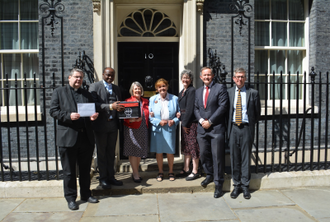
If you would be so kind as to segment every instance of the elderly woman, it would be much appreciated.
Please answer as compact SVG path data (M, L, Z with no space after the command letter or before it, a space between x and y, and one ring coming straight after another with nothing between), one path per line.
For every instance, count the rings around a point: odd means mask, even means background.
M198 171L198 167L200 154L199 148L196 137L197 137L197 120L195 117L194 113L195 89L192 84L193 80L193 76L191 70L183 70L181 73L181 80L184 88L179 94L179 104L181 116L181 124L182 128L181 135L181 151L184 156L184 167L180 173L175 176L180 177L186 177L187 181L193 180L199 177ZM193 168L190 174L189 164L192 158Z
M125 100L129 102L136 101L140 102L141 112L141 117L137 118L125 119L124 122L124 150L123 155L128 156L133 171L132 176L133 181L140 184L142 179L139 175L139 166L141 159L146 157L148 152L149 139L148 132L149 107L149 101L142 97L143 93L144 93L142 85L138 82L133 82L131 86L129 91L131 95L131 97Z
M166 153L168 162L169 170L168 176L170 181L174 181L175 177L173 171L174 155L175 151L176 135L176 127L180 121L176 116L177 112L179 112L178 97L167 92L168 90L168 83L165 79L161 78L155 84L155 89L160 93L153 96L149 99L149 111L153 112L153 116L150 116L150 122L152 125L151 133L150 152L156 152L156 156L159 172L156 179L160 182L163 181L164 176L163 169L163 153Z

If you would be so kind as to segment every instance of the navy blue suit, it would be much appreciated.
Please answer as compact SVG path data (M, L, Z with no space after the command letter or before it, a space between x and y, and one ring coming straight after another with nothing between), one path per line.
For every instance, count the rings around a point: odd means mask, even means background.
M222 185L224 181L225 153L225 133L226 127L225 122L228 106L228 96L227 89L226 85L212 82L209 86L210 90L207 102L206 108L204 108L203 97L203 93L204 87L200 87L200 88L196 90L195 103L194 113L198 122L202 118L206 120L210 120L212 124L209 129L204 129L200 123L198 124L197 131L197 140L200 148L201 162L205 173L214 177L214 181L215 185Z

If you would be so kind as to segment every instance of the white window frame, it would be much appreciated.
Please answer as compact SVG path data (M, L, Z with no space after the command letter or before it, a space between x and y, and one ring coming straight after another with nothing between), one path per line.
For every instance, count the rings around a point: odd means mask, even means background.
M287 20L272 19L270 15L270 19L255 19L255 22L269 22L270 25L269 30L269 42L270 46L255 46L255 52L258 51L264 50L268 52L268 62L267 67L268 71L267 76L267 82L270 83L271 78L273 77L273 73L270 66L271 51L282 50L280 51L285 51L285 69L287 71L282 73L282 77L287 81L288 73L288 51L292 50L299 51L303 51L302 69L302 73L299 73L298 79L300 76L301 78L299 81L301 84L304 80L304 72L306 72L306 81L308 84L309 78L308 79L309 58L309 4L308 0L304 0L304 10L305 20L290 20L289 15L289 0L287 0ZM272 22L283 22L287 23L287 46L271 46L272 42ZM304 47L294 47L290 46L290 33L289 26L290 22L299 23L304 23ZM290 113L297 113L295 112L303 113L303 100L299 98L299 106L297 111L296 104L296 99L290 99ZM267 100L267 115L273 115L273 101L271 97L271 88L272 84L268 84ZM288 112L288 104L289 100L287 99L288 87L285 83L285 93L283 94L282 107L283 114ZM262 115L266 114L265 113L265 100L263 99L261 100L262 106ZM265 76L264 70L256 70L255 68L255 72L259 71L259 76ZM275 107L280 107L280 99L275 99ZM274 0L269 0L269 9L271 14L272 6L271 1ZM279 114L281 110L276 109L274 114ZM306 99L306 104L310 103L308 95ZM291 73L291 77L296 76L296 73ZM318 108L316 106L314 112L318 112ZM275 76L279 76L281 75L275 72ZM309 91L307 84L306 90ZM311 106L308 104L307 108ZM300 89L303 90L303 88Z
M21 59L20 60L20 71L21 73L16 76L21 76L17 80L21 86L17 86L23 89L24 78L23 61L23 54L39 54L39 49L21 49L21 23L39 23L39 20L21 20L20 13L21 1L19 0L18 3L18 13L17 20L0 20L1 24L9 23L13 23L17 24L18 34L18 43L19 49L0 49L0 65L1 63L0 69L1 73L0 78L0 84L1 88L5 88L6 80L6 74L4 71L4 65L3 58L5 54L19 54ZM35 110L35 105L28 105L24 104L24 90L22 89L21 92L22 104L18 105L17 109L16 106L8 106L4 104L6 100L4 90L2 90L1 99L2 103L0 109L1 117L1 122L8 122L8 109L9 111L9 122L26 121L35 121L35 111L37 112L37 121L41 121L41 116L40 105L37 105L37 109ZM36 81L39 85L39 64L36 68ZM34 78L26 78L26 81L34 83ZM16 80L13 78L8 78L8 79L11 82ZM18 111L18 121L17 119L16 110ZM26 117L26 107L27 109L27 120ZM39 93L39 90L36 91ZM38 103L41 101L37 101Z

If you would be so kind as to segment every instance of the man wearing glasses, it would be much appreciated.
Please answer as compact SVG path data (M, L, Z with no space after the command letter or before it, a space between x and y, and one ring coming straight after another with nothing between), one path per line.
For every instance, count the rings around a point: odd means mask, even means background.
M91 122L97 119L99 113L95 113L89 117L80 117L80 115L77 111L77 103L94 103L91 94L87 91L81 88L84 75L83 71L79 69L73 69L68 77L69 85L57 88L53 91L50 108L50 116L59 121L58 122L56 143L59 149L64 178L63 181L64 191L64 195L68 203L69 209L74 210L80 209L76 202L77 194L77 186L76 163L79 167L79 174L80 196L82 201L86 201L90 203L96 203L99 201L91 195L90 184L91 180L90 175L91 164L95 141L91 127Z
M228 133L231 161L231 167L234 189L231 194L231 198L236 199L242 191L244 199L250 199L251 197L249 190L250 176L251 178L250 167L251 151L254 138L255 124L259 119L261 110L259 92L246 86L245 87L246 73L243 68L237 68L234 73L233 80L237 86L228 89L229 101Z

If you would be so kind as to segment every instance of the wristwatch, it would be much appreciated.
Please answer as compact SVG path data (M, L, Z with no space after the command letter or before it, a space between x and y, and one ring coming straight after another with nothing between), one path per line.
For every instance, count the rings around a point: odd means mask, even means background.
M213 124L209 119L208 121L211 126Z
M109 107L111 111L113 110L112 105L111 103L109 106Z

